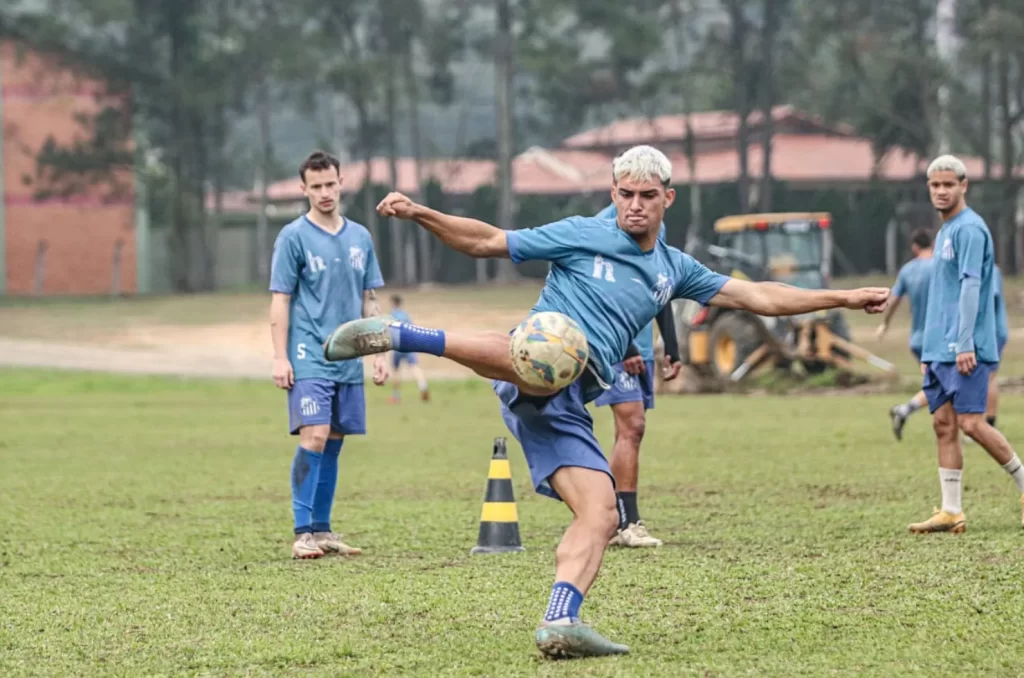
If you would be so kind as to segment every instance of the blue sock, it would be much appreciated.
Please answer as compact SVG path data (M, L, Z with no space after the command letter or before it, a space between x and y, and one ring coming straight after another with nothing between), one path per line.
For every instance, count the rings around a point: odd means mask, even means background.
M317 487L322 454L298 446L296 452L291 469L291 476L292 498L295 534L299 534L312 531L312 511L314 498Z
M583 594L572 584L565 582L556 582L552 588L550 601L543 621L550 622L567 619L572 623L579 622L579 609L583 601Z
M338 463L343 441L343 439L333 439L329 438L326 443L321 460L318 481L312 506L312 532L331 532L330 521L338 475Z
M443 356L445 348L445 335L443 331L421 327L408 323L403 322L388 326L393 350L408 353L425 353L437 356Z

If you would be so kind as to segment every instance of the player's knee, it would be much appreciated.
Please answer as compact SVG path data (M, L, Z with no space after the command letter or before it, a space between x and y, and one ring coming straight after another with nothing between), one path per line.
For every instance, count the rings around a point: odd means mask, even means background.
M631 413L619 419L616 429L616 439L620 441L626 442L638 448L645 434L646 422L645 414L641 411L637 413Z
M957 436L957 424L956 419L952 416L948 416L944 413L942 414L937 414L933 418L932 423L934 432L938 441L951 441Z
M983 416L979 414L977 415L964 415L959 418L959 425L964 434L976 439L976 435L979 431L986 423Z
M300 430L300 445L309 450L316 452L322 452L326 445L330 432L329 426L316 426L312 427L305 427Z
M601 539L610 539L616 532L619 521L619 516L613 492L608 499L593 503L579 516Z

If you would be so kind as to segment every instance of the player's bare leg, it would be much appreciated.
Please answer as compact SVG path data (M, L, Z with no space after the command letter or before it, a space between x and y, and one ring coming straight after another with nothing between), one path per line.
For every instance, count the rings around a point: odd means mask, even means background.
M398 323L382 317L368 317L345 323L331 333L324 345L325 357L328 361L343 360L395 350L427 353L447 358L472 370L481 377L514 383L525 394L538 396L550 395L557 391L540 389L523 382L514 370L510 355L510 336L506 333L490 331L476 332L453 331L449 332Z
M915 412L927 406L927 399L924 391L918 391L908 402L892 407L889 413L891 421L893 433L897 440L901 440L903 429L909 417Z
M549 478L549 483L575 515L556 550L556 581L544 620L536 632L536 643L541 653L552 658L573 658L628 653L628 647L609 641L579 620L578 611L584 597L595 580L609 539L616 530L618 519L613 485L607 473L580 467L562 467Z
M410 367L413 377L416 380L420 395L422 401L427 402L430 400L429 389L427 379L423 370L418 364L412 364Z
M662 541L651 536L641 518L636 502L636 496L638 483L640 446L645 432L646 417L643 401L617 403L611 406L614 420L615 440L610 461L611 470L615 479L619 517L618 530L611 540L610 545L633 547L654 547L662 545Z
M964 433L980 445L1014 480L1017 488L1022 512L1021 521L1024 528L1024 467L1012 446L1001 432L988 422L985 414L959 414L960 426Z
M928 520L909 525L909 530L914 533L948 532L961 533L966 530L966 521L962 508L962 474L963 462L957 415L950 402L946 402L933 414L933 427L936 437L938 452L939 472L942 495L942 508L936 510Z

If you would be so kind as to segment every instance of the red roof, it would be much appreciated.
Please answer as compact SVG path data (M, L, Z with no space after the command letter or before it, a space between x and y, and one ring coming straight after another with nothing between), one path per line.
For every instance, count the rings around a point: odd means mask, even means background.
M686 138L686 115L661 115L653 118L630 118L621 120L571 136L563 141L563 146L573 148L622 147L640 144L655 144L669 142L680 142ZM696 139L723 139L734 138L739 128L739 115L731 111L711 111L691 114L691 125ZM799 112L789 105L772 108L772 119L776 126L783 127L787 125L825 133L847 136L854 134L853 127L843 124L827 125L819 117ZM754 111L748 117L748 125L755 128L761 125L764 116L760 111Z

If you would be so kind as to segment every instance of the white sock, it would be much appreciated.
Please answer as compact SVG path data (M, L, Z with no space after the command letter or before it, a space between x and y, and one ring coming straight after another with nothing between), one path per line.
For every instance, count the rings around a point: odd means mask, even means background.
M939 472L942 498L942 510L948 513L956 515L962 512L962 505L961 493L962 487L962 470L958 469L949 469L939 468Z
M417 381L418 388L421 393L428 390L428 384L426 378L419 378Z
M1012 477L1016 484L1018 491L1022 494L1024 494L1024 466L1016 453L1015 453L1010 461L1001 467Z
M896 409L900 416L907 417L923 407L915 401L917 400L912 399L906 403L898 405Z

